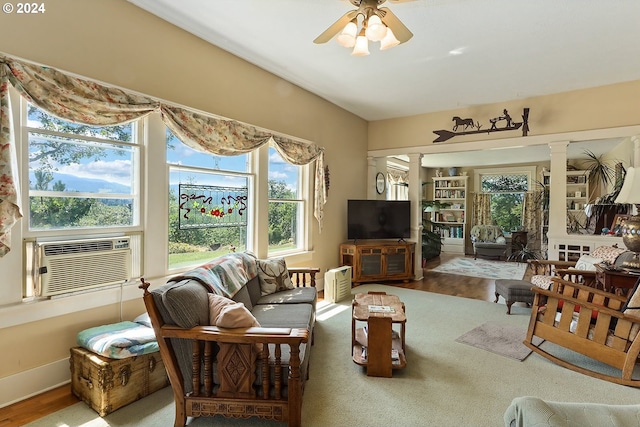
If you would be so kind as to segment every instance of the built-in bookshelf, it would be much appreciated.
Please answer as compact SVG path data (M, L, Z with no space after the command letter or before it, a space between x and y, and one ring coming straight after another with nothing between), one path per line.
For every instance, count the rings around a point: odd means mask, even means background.
M443 239L442 252L464 254L465 250L465 243L467 214L466 210L467 206L467 198L468 194L467 187L468 176L454 176L452 177L434 177L433 196L433 200L445 205L447 207L442 207L436 212L432 212L433 231L441 235Z

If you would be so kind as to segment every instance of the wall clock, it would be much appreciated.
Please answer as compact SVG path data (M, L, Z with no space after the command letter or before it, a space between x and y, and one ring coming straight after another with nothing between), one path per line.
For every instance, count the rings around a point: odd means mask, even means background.
M380 172L379 171L376 175L376 190L378 194L383 194L385 190L385 183L386 185L384 174Z

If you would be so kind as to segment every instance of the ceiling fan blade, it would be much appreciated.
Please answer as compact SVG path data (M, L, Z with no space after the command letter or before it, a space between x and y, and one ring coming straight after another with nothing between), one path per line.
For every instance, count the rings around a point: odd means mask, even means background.
M406 42L413 37L413 33L403 24L391 10L385 7L377 9L381 12L379 15L383 23L390 28L393 32L396 38L402 43Z
M353 10L348 12L344 15L328 28L314 40L314 43L319 44L328 42L332 38L342 30L351 20L357 16L359 10Z

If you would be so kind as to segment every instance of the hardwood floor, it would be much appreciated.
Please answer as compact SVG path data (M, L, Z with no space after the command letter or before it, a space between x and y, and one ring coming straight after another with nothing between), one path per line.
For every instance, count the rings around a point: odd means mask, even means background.
M394 283L395 286L461 297L493 302L495 298L494 291L494 280L431 272L430 270L454 257L453 255L443 254L439 257L428 261L425 266L424 279L405 283ZM14 427L24 425L48 414L59 410L80 401L71 394L70 385L66 385L0 409L0 427Z

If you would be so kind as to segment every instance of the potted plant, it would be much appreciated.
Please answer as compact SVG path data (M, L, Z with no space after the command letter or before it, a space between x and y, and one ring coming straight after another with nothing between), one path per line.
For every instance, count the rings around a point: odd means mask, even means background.
M586 169L589 173L589 182L592 194L589 197L595 200L587 206L587 223L585 227L595 234L600 234L603 228L607 228L610 226L615 214L628 214L631 209L631 205L625 204L616 204L615 201L622 187L626 171L622 164L618 163L613 167L604 161L601 156L597 156L591 151L585 150L585 154L589 157L586 161ZM599 185L606 189L612 186L612 191L594 199L593 193Z
M441 209L449 207L449 203L438 201L422 201L422 211L430 214L428 215L423 215L422 226L423 224L422 237L422 256L425 261L439 256L441 252L442 244L443 239L439 233L433 231L434 223L431 218L431 212L437 212ZM448 226L442 225L438 225L444 228Z

